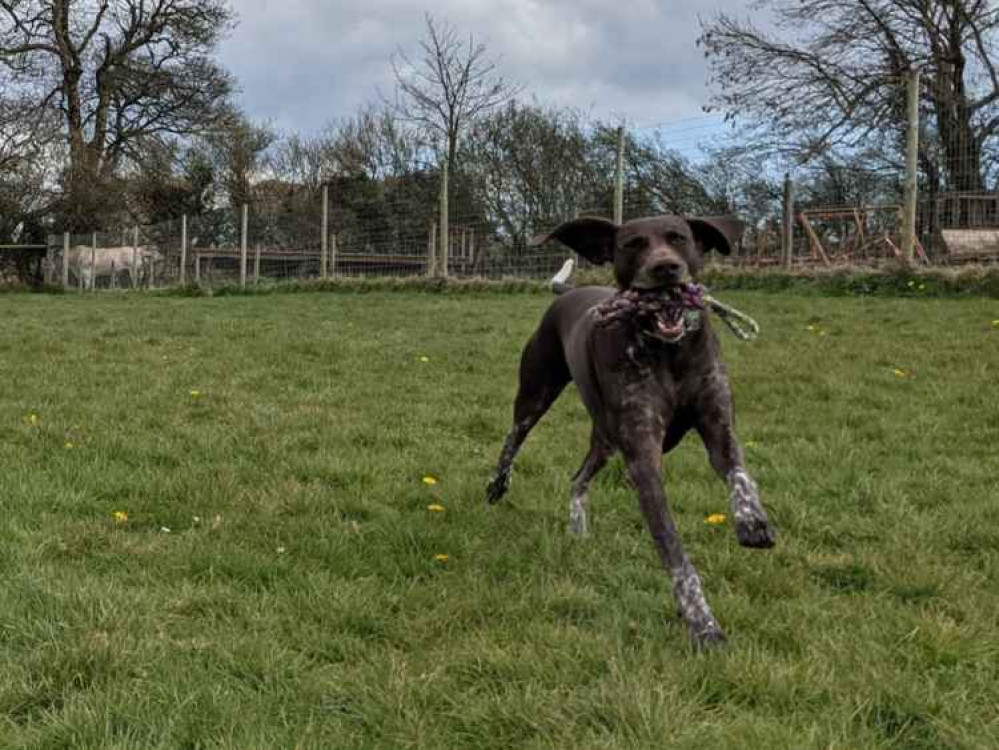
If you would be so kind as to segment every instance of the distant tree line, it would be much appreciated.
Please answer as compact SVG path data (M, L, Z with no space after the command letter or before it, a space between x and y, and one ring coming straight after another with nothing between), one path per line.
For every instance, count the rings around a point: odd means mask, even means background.
M611 214L618 123L592 119L586 112L539 103L506 78L483 44L430 15L414 49L387 57L397 82L395 93L332 120L320 133L283 133L246 117L234 99L235 81L215 60L218 43L235 25L233 10L227 0L0 0L0 242L38 241L53 230L81 232L132 224L150 224L220 209L230 217L203 232L232 233L234 208L248 203L259 234L288 245L314 234L323 186L329 191L332 226L345 242L376 240L419 241L438 210L443 165L448 165L451 222L472 225L504 238L513 252L523 248L532 234L576 214ZM738 137L693 163L676 152L658 130L627 133L624 196L628 214L737 212L756 224L779 211L782 168L794 168L801 204L852 205L896 200L904 146L904 75L913 65L923 69L921 183L926 194L999 188L999 76L993 58L999 11L984 0L764 0L761 5L775 22L771 33L723 13L703 22L701 41L713 75L712 107L725 113Z

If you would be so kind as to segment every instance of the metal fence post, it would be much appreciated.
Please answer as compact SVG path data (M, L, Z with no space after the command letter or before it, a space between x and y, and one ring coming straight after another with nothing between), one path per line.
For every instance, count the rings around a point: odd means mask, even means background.
M241 218L240 273L240 285L241 289L246 289L247 273L247 263L248 247L247 243L248 227L248 204L242 204Z

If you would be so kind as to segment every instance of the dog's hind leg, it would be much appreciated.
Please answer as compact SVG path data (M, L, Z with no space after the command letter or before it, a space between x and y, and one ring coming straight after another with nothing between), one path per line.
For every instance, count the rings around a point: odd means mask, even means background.
M541 326L526 346L521 359L519 387L514 406L514 420L503 446L494 474L487 488L487 500L491 503L497 502L505 493L509 486L513 460L530 431L555 401L570 380L570 376L561 345L554 328L548 320L543 320Z
M757 486L745 467L743 452L734 431L732 401L727 385L718 384L714 390L707 393L698 410L697 429L706 448L710 462L717 475L725 482L729 490L731 510L735 521L735 528L738 540L742 546L754 548L772 548L776 541L776 530L770 522L760 500Z
M569 524L570 531L578 536L586 536L588 532L587 509L587 490L592 479L606 464L613 452L611 445L594 429L591 438L590 449L581 467L573 477L570 501Z

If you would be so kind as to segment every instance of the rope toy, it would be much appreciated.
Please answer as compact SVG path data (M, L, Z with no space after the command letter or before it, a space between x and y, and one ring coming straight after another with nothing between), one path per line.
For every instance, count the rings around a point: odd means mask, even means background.
M704 285L684 283L664 294L661 290L644 291L631 289L620 292L596 307L593 312L597 325L602 327L624 320L633 321L645 335L670 343L678 343L687 333L700 329L703 312L708 309L712 309L740 340L751 341L756 339L760 331L759 325L749 316L707 294Z

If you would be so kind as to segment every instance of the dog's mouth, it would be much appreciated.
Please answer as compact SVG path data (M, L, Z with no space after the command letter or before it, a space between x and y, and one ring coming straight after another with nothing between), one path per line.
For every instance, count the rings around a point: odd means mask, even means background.
M666 341L676 341L683 335L684 329L683 308L682 304L676 304L666 307L651 318L651 329L646 332L656 338Z
M669 287L649 289L633 287L619 293L596 308L597 323L603 325L625 320L636 326L644 336L667 343L675 343L682 338L690 325L689 314L704 308L700 287L689 284L677 284Z

